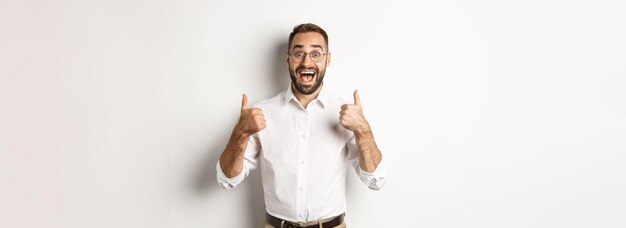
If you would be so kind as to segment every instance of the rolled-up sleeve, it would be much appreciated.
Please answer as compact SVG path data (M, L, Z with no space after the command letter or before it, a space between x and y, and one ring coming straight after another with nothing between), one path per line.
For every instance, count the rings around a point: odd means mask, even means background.
M374 171L370 173L365 171L361 168L359 163L360 157L360 151L353 136L346 146L348 151L348 161L355 170L357 174L364 184L369 188L373 190L380 190L385 184L386 169L384 155Z
M229 178L225 175L222 169L219 160L216 166L217 174L217 180L220 185L223 188L228 190L233 188L240 184L249 174L253 170L257 167L258 157L260 149L259 137L255 134L249 137L245 152L244 153L243 169L241 173L235 177Z

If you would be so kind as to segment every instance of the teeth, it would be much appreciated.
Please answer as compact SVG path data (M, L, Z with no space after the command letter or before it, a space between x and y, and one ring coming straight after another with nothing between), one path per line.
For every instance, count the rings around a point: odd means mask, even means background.
M308 74L312 75L315 73L313 72L303 72L301 73L307 75Z

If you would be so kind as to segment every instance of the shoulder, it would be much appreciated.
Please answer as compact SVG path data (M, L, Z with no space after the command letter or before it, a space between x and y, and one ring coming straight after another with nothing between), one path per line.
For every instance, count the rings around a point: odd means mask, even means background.
M324 97L325 101L329 103L330 105L339 107L344 104L349 104L353 103L352 101L346 98L341 96L337 93L331 90L328 90L324 95Z
M268 98L258 102L253 105L255 108L268 109L274 108L283 103L286 95L286 92L284 91L282 92L277 94L272 97Z

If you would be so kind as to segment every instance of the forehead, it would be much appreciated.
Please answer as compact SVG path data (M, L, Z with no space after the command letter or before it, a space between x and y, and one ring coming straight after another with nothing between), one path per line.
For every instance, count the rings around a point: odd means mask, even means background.
M325 51L326 47L325 41L323 37L320 33L314 32L307 32L305 33L299 33L294 36L290 49L294 49L296 47L303 48L305 49L319 47Z

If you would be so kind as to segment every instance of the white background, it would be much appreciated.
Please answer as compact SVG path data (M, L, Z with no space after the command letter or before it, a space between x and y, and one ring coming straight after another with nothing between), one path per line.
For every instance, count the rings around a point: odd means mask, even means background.
M262 224L264 209L260 177L258 171L233 191L222 190L215 181L215 164L238 117L242 93L248 93L252 104L286 89L289 82L284 57L288 35L294 25L305 22L316 22L328 31L333 59L326 75L326 86L349 99L354 89L359 89L364 109L389 168L387 184L380 192L368 190L353 173L349 174L347 219L349 227L626 227L626 13L625 3L618 1L351 1L165 1L131 0L54 1L0 0L0 227L127 228L258 227Z

